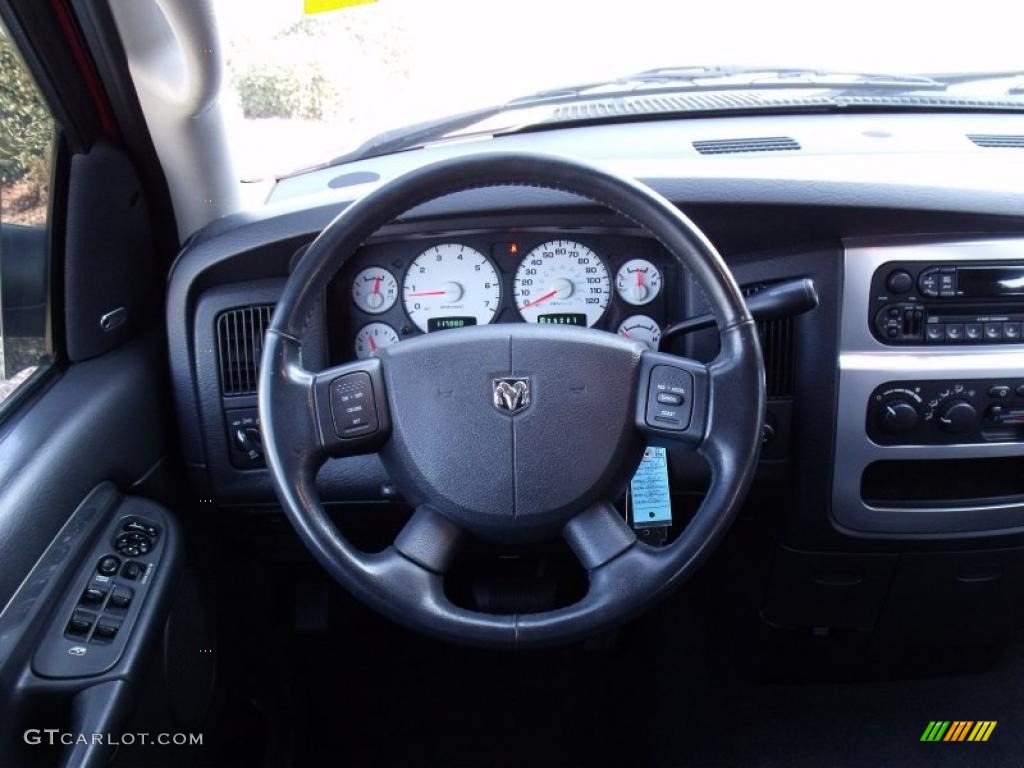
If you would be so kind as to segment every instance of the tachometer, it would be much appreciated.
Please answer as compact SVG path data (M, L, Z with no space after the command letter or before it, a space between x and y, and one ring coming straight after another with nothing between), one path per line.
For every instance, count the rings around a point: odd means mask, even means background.
M358 358L363 359L371 357L376 354L379 350L399 342L399 337L396 331L386 323L374 322L366 325L357 333L355 341L355 352Z
M522 317L529 322L568 324L592 326L599 320L608 305L610 294L610 281L606 265L591 249L577 242L565 240L545 242L533 249L522 261L515 276L514 293L516 304Z
M409 317L424 332L492 322L499 307L501 298L500 279L492 263L479 252L467 246L454 243L436 245L417 256L408 269L403 287L403 302Z
M357 308L367 313L376 314L387 311L395 302L397 298L397 282L391 272L383 268L371 267L358 272L353 282L352 291L353 300Z

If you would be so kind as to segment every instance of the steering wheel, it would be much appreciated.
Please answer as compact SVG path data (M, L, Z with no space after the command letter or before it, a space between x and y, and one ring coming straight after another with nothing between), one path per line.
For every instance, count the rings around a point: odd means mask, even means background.
M765 401L763 364L756 328L727 266L698 228L672 204L642 184L566 159L523 153L488 153L446 160L402 175L347 207L312 243L285 284L265 340L259 380L259 405L267 462L280 503L306 546L323 567L353 595L399 623L440 638L489 647L526 647L579 640L621 623L683 583L723 537L743 500L757 463ZM720 332L720 353L711 364L646 350L643 345L603 331L521 323L478 326L414 337L380 351L377 356L313 373L302 367L300 339L331 279L359 247L381 227L419 204L456 192L510 184L569 192L610 208L651 234L701 284ZM445 595L443 578L467 532L493 541L510 543L562 535L588 574L588 591L576 603L545 612L497 615L456 606ZM686 446L704 456L711 469L711 484L697 513L673 542L660 548L639 541L611 502L619 498L647 445ZM391 546L379 553L360 552L339 533L322 506L314 483L318 469L328 458L377 452L394 484L416 509Z

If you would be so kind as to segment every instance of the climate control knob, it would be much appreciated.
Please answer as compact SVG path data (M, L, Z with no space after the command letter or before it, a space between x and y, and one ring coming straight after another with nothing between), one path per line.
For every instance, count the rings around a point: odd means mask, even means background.
M895 399L885 402L881 407L878 415L881 428L889 434L904 434L913 430L917 425L919 417L918 411L909 401L901 399Z
M961 399L955 399L948 402L941 408L938 419L940 428L949 433L959 434L971 431L977 427L979 416L977 409L968 401Z

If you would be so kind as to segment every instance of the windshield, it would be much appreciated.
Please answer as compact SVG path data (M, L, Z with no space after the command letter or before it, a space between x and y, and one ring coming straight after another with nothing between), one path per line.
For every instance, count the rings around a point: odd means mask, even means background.
M377 134L450 115L490 107L538 92L614 80L657 68L709 66L792 68L892 75L1004 72L1024 69L1020 32L1024 6L1004 4L998 21L966 3L952 12L933 5L865 0L839 8L813 0L787 0L701 4L643 0L602 4L587 0L520 0L501 4L478 0L376 0L321 13L306 13L303 0L215 0L228 74L229 97L233 106L239 167L244 179L264 178L330 160L355 149ZM305 5L343 5L329 0L305 0Z

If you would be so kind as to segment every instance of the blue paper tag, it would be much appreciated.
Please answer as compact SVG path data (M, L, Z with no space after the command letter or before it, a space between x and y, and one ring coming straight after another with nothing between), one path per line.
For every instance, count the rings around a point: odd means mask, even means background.
M669 526L672 522L671 505L667 465L667 450L661 447L646 447L642 460L632 479L630 487L632 517L633 525L638 528L650 526Z

